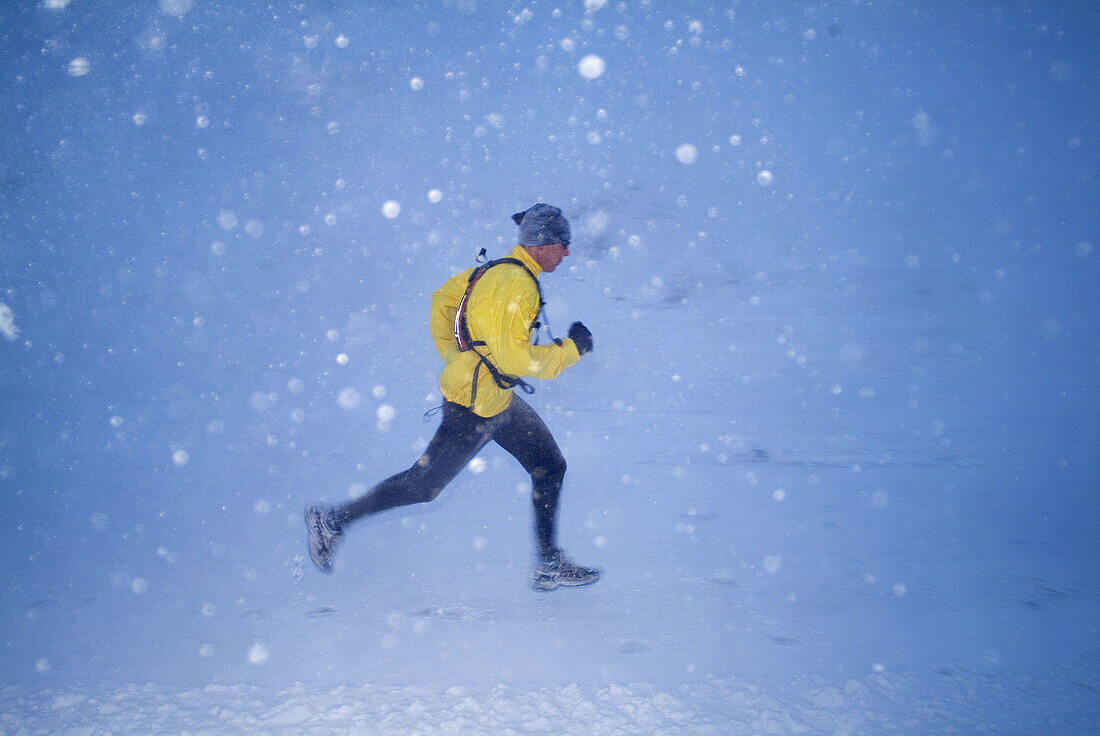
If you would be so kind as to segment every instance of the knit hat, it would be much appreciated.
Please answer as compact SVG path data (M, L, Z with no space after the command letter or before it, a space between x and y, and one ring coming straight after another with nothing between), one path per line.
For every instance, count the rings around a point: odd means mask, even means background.
M550 244L561 243L567 247L570 243L571 233L569 224L559 208L543 203L537 203L524 212L517 213L512 216L513 220L519 225L520 230L519 245L531 247Z

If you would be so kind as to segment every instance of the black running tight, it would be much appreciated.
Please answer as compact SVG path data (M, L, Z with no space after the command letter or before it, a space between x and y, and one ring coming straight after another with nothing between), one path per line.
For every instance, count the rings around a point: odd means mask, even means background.
M480 417L467 408L450 402L443 404L443 421L425 451L410 468L383 481L361 497L335 509L338 521L345 525L359 518L404 505L428 502L436 498L443 489L477 454L490 440L494 441L518 460L532 478L536 536L540 553L556 547L555 530L558 498L567 464L556 442L543 421L524 400L515 395L510 405L503 413L489 418Z

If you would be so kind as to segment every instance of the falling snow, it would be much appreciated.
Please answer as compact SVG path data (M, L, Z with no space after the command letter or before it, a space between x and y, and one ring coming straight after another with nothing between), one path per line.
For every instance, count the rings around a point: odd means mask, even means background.
M675 154L678 161L683 164L691 164L695 163L698 157L698 150L694 145L686 143L677 147Z
M296 733L797 734L1095 733L1100 723L1098 649L1098 329L1094 48L1100 21L1088 4L757 3L537 2L340 3L86 2L42 0L5 5L5 143L0 208L0 496L4 501L0 734ZM304 545L303 505L359 498L390 474L431 462L443 361L428 329L432 293L446 279L515 245L513 214L541 200L562 206L573 228L569 257L541 282L549 332L559 339L580 319L594 332L595 350L524 397L550 427L568 464L556 532L570 555L604 570L600 583L582 590L531 592L531 478L492 442L433 500L349 526L330 576L316 571Z
M590 54L583 57L578 64L578 70L584 79L593 80L602 76L606 70L606 64L603 58L594 54Z

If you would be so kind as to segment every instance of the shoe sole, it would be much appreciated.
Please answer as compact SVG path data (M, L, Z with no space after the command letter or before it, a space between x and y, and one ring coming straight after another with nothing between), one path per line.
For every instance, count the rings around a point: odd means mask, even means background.
M560 587L583 587L591 585L597 582L601 578L597 573L592 579L584 581L547 580L541 581L536 579L532 584L532 589L537 592L549 592L555 590Z
M320 540L320 534L318 530L320 526L320 512L315 506L307 506L304 511L304 519L307 527L308 537L307 543L309 548L310 559L318 569L327 574L332 572L332 564L331 555L326 559L320 558L319 545L314 544L315 539Z

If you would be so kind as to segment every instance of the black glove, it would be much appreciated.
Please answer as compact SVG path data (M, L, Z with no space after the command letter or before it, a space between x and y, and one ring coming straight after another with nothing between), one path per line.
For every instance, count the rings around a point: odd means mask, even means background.
M574 322L570 328L568 335L570 339L572 339L581 355L591 352L593 348L593 341L591 332L580 322Z

